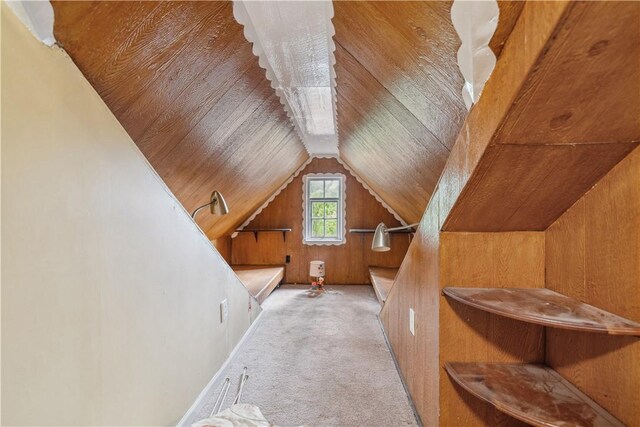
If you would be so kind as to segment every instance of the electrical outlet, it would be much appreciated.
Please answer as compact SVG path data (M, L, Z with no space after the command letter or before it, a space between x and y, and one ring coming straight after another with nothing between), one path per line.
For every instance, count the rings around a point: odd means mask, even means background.
M415 335L415 314L413 309L411 308L409 308L409 325L410 331L412 335Z
M221 323L225 322L228 316L228 306L227 299L224 299L220 304L220 319Z

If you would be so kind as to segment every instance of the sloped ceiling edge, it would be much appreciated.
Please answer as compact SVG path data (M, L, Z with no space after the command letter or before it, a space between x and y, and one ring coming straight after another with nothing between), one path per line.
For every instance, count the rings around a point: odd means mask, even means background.
M315 158L326 158L330 156L311 156L291 175L289 179L282 184L266 201L237 228L237 230L243 230L284 190ZM335 157L338 163L344 167L369 193L371 195L396 219L403 225L407 226L407 222L398 214L363 180L359 177L357 173L338 157ZM238 235L239 231L235 231L231 234L231 238L234 238Z

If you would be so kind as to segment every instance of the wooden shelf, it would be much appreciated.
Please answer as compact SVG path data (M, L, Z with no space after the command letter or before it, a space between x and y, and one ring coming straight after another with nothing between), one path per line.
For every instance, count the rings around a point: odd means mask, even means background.
M443 289L444 294L460 302L488 312L523 321L558 328L616 335L631 335L640 336L640 323L632 321L545 288L536 289L498 288L469 288L447 287Z
M255 241L258 242L258 233L263 232L282 232L283 240L284 241L286 241L286 232L290 232L293 230L290 228L259 228L257 229L236 229L235 232L238 233L246 233L250 232L254 234Z
M280 283L283 279L285 270L284 266L268 266L246 265L233 265L231 267L252 296L261 304Z
M452 379L471 394L493 405L499 410L524 422L537 426L623 426L622 423L550 368L543 365L517 364L457 363L446 363L445 368Z
M377 297L381 305L383 305L392 287L398 272L398 268L369 267L370 279Z

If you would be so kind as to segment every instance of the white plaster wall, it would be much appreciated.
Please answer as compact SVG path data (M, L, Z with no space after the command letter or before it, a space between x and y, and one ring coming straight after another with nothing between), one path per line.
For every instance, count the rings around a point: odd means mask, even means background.
M45 46L33 37L2 2L2 142L1 153L2 193L2 320L2 425L168 425L177 422L227 357L260 308L254 303L250 312L250 295L157 175L93 89L62 50ZM229 299L230 318L224 325L219 322L219 301Z

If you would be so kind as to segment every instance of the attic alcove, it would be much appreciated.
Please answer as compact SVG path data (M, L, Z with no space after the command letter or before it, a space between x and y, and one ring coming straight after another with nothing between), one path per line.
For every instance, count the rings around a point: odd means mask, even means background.
M370 251L372 234L346 234L346 243L338 246L321 246L304 244L302 234L303 212L302 208L303 192L303 177L307 175L322 174L341 174L345 176L346 216L346 228L374 228L380 221L392 225L402 225L386 207L384 207L336 158L314 158L265 206L245 225L246 229L291 228L285 241L276 233L265 233L256 241L250 233L240 233L231 240L231 264L272 265L285 265L285 283L309 283L308 266L311 260L319 259L325 261L327 272L326 282L330 284L362 284L369 283L369 266L377 266L398 268L403 259L410 241L409 235L393 235L394 245L392 251L382 254ZM290 262L285 263L288 255Z
M408 389L424 425L510 425L516 421L457 387L444 370L446 362L547 364L626 425L640 420L639 339L554 329L497 316L442 297L444 286L547 288L635 321L640 321L638 231L640 169L638 165L640 68L638 2L499 2L499 22L488 46L499 60L476 106L468 114L460 89L465 84L455 59L460 47L447 2L335 2L333 15L335 59L335 99L340 158L349 171L332 159L311 159L246 36L244 27L235 20L231 2L100 2L100 7L84 2L54 2L56 37L176 197L189 211L205 202L212 187L222 191L233 210L223 218L202 217L198 223L232 263L284 265L289 254L286 282L307 282L308 259L325 259L329 271L344 274L326 279L335 283L367 283L370 264L399 269L379 316ZM348 235L347 250L300 246L300 214L290 221L291 206L300 206L299 181L306 171L344 173L348 180L347 220L360 219L346 227L373 228L381 221L394 226L397 219L366 190L370 189L407 223L422 222L414 239L395 234L394 251L379 255L368 250L370 235ZM281 232L240 233L233 242L226 237L262 206L266 206L246 228L292 228L284 240ZM415 336L409 328L409 310L415 313Z
M522 425L521 420L537 425L564 425L586 421L572 416L570 406L539 418L513 418L500 411L516 415L519 408L529 408L532 415L543 414L543 406L563 403L553 391L577 389L585 396L575 409L597 406L610 424L637 425L640 408L634 403L640 400L640 340L635 336L620 336L547 327L494 314L444 296L442 292L445 287L548 289L635 322L640 322L640 256L638 252L640 237L640 152L637 148L640 131L640 102L628 93L640 91L640 63L626 59L640 55L640 4L526 2L481 97L467 117L380 315L384 328L417 409L425 425ZM542 390L546 398L538 401L532 392L540 376L508 375L495 365L545 365L558 373L543 372L561 380ZM486 381L491 387L508 391L502 397L468 390ZM410 309L415 313L415 335L408 329ZM596 44L606 37L607 49ZM463 386L447 373L446 365Z

